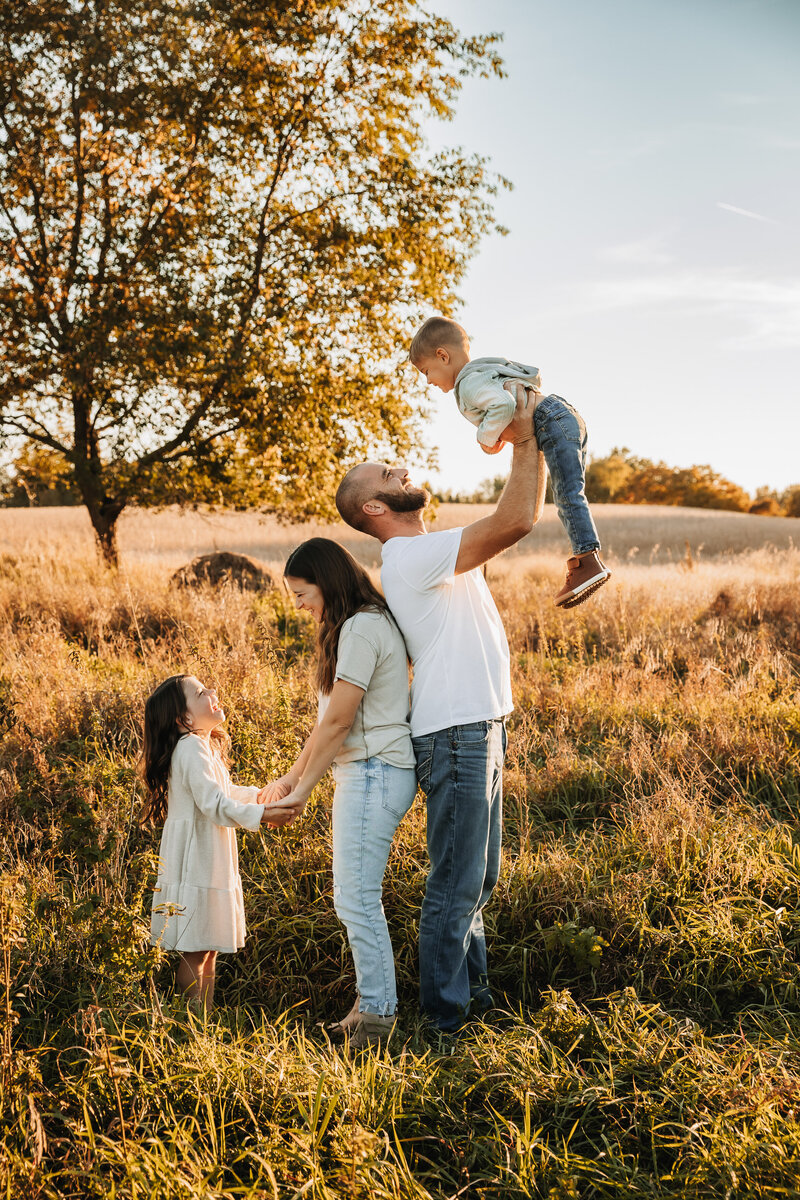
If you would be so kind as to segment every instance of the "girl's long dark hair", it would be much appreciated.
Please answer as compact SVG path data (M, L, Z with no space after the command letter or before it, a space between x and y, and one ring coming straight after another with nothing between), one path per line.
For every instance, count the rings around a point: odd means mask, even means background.
M334 686L339 637L343 623L357 612L373 609L389 614L386 601L365 570L348 551L331 539L316 537L304 542L289 556L284 569L284 576L301 579L318 587L322 593L324 608L318 636L317 684L320 691L327 696Z
M168 780L172 755L179 740L190 732L185 724L186 712L186 698L182 683L190 676L179 674L169 678L156 687L145 703L143 741L140 769L148 793L139 816L140 823L162 823L167 811ZM212 743L224 759L228 739L221 729L213 729L211 735Z

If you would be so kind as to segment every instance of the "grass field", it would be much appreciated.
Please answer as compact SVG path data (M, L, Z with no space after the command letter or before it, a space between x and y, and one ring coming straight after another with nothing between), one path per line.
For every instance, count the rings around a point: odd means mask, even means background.
M308 536L333 536L370 566L380 563L377 542L342 525L287 525L260 514L169 509L164 511L132 510L123 513L119 526L120 551L125 563L158 562L175 568L193 556L222 549L250 555L272 566L279 573L291 549ZM697 561L765 547L784 549L800 546L800 519L758 516L703 509L683 509L667 506L593 505L593 511L603 543L604 555L611 563L666 563L684 560L688 552ZM88 517L82 508L43 508L35 509L0 509L0 552L51 557L55 545L64 554L91 554L93 543ZM570 549L552 504L546 505L542 519L531 535L505 554L504 561L541 555L566 557ZM447 528L471 522L491 511L490 505L439 505L431 528Z
M7 1198L363 1198L780 1197L800 1196L800 695L799 522L716 513L600 507L598 521L615 576L593 601L567 614L551 607L565 551L550 513L522 548L490 564L489 577L510 636L516 709L510 725L503 876L488 913L491 971L503 1014L449 1047L427 1043L415 1017L416 927L425 874L424 807L419 800L401 827L387 874L386 906L396 951L403 1017L389 1053L349 1062L327 1045L315 1022L349 1007L354 978L330 891L329 781L322 784L302 821L285 831L242 835L241 859L250 934L244 951L223 961L215 1016L201 1024L173 996L170 962L145 939L158 836L138 828L135 771L142 700L153 683L180 668L217 682L229 710L236 775L257 783L287 768L310 724L313 630L276 591L259 597L234 590L182 592L168 586L173 568L212 548L244 550L279 569L287 550L310 532L241 514L130 513L122 521L120 574L100 568L79 510L0 510L0 792L3 882L0 917L3 1024L0 1071L3 1112L0 1188ZM442 506L440 527L479 514ZM351 534L350 547L374 566L374 547Z

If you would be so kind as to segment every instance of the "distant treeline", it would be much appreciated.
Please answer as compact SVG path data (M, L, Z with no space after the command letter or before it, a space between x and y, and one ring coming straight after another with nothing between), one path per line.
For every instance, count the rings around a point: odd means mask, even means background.
M681 468L635 456L626 448L616 448L604 457L592 458L586 469L586 491L588 500L595 503L654 504L708 508L780 516L800 517L800 483L780 492L762 486L753 497L741 487L716 472L708 464ZM0 507L79 505L82 500L63 459L44 448L28 443L9 466L0 470ZM436 496L441 502L492 503L499 497L507 477L499 475L485 480L474 492L437 491ZM549 482L547 500L553 500Z
M708 508L768 515L800 517L800 483L781 492L761 486L753 497L741 487L716 472L708 465L694 465L686 468L676 467L636 456L625 447L613 449L607 456L592 458L586 468L586 492L588 500L593 503L654 504ZM490 503L499 498L507 476L497 476L486 480L473 493L438 491L436 497L443 502ZM548 482L548 500L552 500L551 488Z

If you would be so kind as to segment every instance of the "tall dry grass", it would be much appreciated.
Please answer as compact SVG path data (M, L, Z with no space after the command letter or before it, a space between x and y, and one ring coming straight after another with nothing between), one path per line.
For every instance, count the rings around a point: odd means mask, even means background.
M225 511L168 509L164 510L125 510L119 522L120 553L125 564L156 562L175 568L196 555L225 550L252 555L278 570L298 543L311 536L333 536L370 566L380 563L379 548L374 540L339 523L288 525L271 516ZM594 505L593 509L606 556L612 564L631 561L648 564L698 560L714 559L760 548L789 549L800 546L800 518L765 517L705 509L684 509L667 506ZM93 537L86 511L80 508L36 508L28 509L0 509L0 553L51 560L54 545L62 556L83 556L92 553ZM552 504L546 505L542 518L532 534L507 553L508 558L555 555L566 558L569 546ZM434 511L432 528L447 528L470 523L491 511L490 505L441 504Z
M0 592L0 802L4 885L0 907L4 1025L0 1079L4 1116L0 1182L10 1197L353 1197L784 1196L796 1194L800 1151L796 1098L800 1076L798 761L800 755L798 550L761 548L713 557L640 553L615 559L613 580L591 603L564 614L550 600L563 567L560 551L507 554L490 565L489 576L510 635L516 707L510 726L503 876L489 911L491 970L504 1016L450 1046L429 1044L415 1018L416 929L425 873L424 808L418 800L399 833L387 876L386 905L396 950L403 1018L391 1053L350 1062L328 1047L314 1022L349 1005L353 971L331 899L328 780L301 822L281 832L243 835L241 856L250 934L245 950L222 965L219 1014L206 1026L193 1020L174 996L170 963L145 937L158 836L138 827L135 766L143 698L153 683L179 668L217 683L228 705L237 776L256 783L287 768L312 721L313 630L277 591L256 597L227 588L189 593L169 587L172 567L210 546L176 515L136 514L152 524L152 539L114 575L99 566L88 539L32 543L5 537ZM272 542L237 544L276 566L297 532L271 529ZM237 514L229 529L261 527Z

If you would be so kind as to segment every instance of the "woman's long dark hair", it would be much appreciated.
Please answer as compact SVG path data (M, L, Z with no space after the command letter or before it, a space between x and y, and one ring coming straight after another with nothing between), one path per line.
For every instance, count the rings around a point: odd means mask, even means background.
M322 694L329 694L334 686L339 637L343 623L357 612L372 609L388 613L387 602L365 570L348 551L331 539L316 537L304 542L289 556L284 569L284 577L295 577L317 586L322 594L324 606L318 637L317 685Z
M185 723L187 712L183 682L190 676L179 674L169 678L156 687L145 703L143 741L140 769L148 793L139 816L140 823L162 823L166 815L169 771L173 752L179 740L190 731ZM224 759L228 738L220 728L211 731L212 743Z

